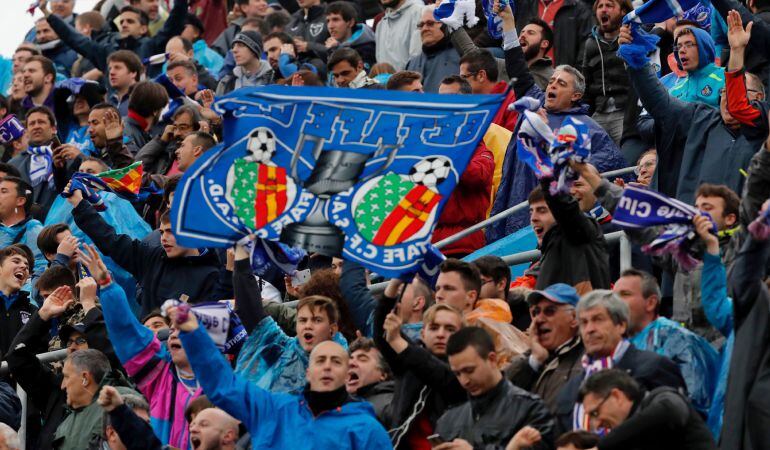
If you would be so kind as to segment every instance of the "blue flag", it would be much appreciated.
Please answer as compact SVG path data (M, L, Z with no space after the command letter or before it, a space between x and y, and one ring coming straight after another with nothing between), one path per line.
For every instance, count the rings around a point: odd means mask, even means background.
M366 90L273 86L237 90L217 101L214 106L224 117L224 142L204 154L185 173L177 189L172 208L172 222L178 243L190 247L228 247L249 234L330 256L343 256L389 278L419 267L442 208L501 103L502 95L439 95Z

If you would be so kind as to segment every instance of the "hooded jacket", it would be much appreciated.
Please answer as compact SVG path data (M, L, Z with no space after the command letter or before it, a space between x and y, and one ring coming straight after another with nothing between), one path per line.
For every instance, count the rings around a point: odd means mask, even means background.
M670 94L675 98L688 102L700 102L719 109L719 92L725 85L724 68L718 66L714 63L715 57L714 43L711 37L706 31L692 27L687 27L692 33L697 43L699 63L697 69L687 73L684 77L677 79L669 90ZM681 66L678 52L674 52L677 63Z
M184 412L189 402L203 394L200 388L190 389L180 381L176 368L167 349L150 330L140 323L129 307L124 291L115 282L101 288L100 295L106 326L114 346L115 352L129 375L137 385L138 390L148 399L150 406L150 424L161 442L183 450L187 450L189 443L189 431ZM215 354L220 352L214 348Z
M419 55L422 49L421 35L416 27L421 18L423 3L416 0L405 0L398 10L386 9L385 14L377 25L375 32L376 46L376 61L390 63L397 70L403 70L410 58Z
M619 48L618 37L608 42L599 32L598 27L594 27L590 37L586 40L585 49L582 60L581 71L586 79L586 90L583 100L590 105L593 112L607 113L625 109L628 101L628 87L629 83L623 60L615 54Z
M448 34L443 39L431 47L422 46L422 52L418 55L411 58L407 63L405 69L420 73L423 77L423 87L426 93L437 93L442 80L448 76L459 73L459 66L460 56L452 46Z
M38 236L43 227L40 221L29 217L28 218L12 226L7 226L0 223L0 249L13 244L23 244L31 249L34 259L34 267L30 268L30 275L35 278L40 276L47 266L47 261L38 247L37 242ZM2 347L2 351L8 350L6 347ZM24 172L22 172L22 179L24 179ZM46 185L46 189L52 190ZM51 202L56 198L54 197Z
M212 49L208 46L205 40L199 38L193 45L194 58L195 62L206 68L209 72L214 74L219 73L224 63L224 57Z
M751 158L764 142L765 136L757 130L750 127L734 130L725 127L719 110L700 102L684 102L669 95L656 77L654 67L649 64L639 69L627 68L630 80L643 106L654 119L659 130L656 136L656 146L658 150L658 165L651 187L664 194L689 204L694 204L696 189L703 183L724 184L736 192L742 192L744 179L739 170L748 168Z
M252 449L284 449L296 447L298 438L302 440L304 448L311 450L334 449L343 450L392 449L386 430L378 423L371 405L366 402L347 402L336 408L314 416L304 395L294 395L268 392L234 373L229 365L216 349L213 342L203 328L199 327L192 332L181 332L180 336L194 372L207 396L215 405L242 422L251 435Z
M101 253L112 258L115 262L135 277L142 289L139 301L141 305L141 315L145 315L168 299L179 299L183 295L187 295L193 303L208 301L218 301L215 290L219 274L219 259L213 251L203 249L199 256L168 258L162 246L152 246L130 236L117 233L96 211L91 204L83 200L72 211L75 222L84 233L91 238Z
M108 71L107 62L108 56L115 51L122 49L134 51L141 59L165 52L165 45L170 38L181 34L184 28L188 4L187 0L174 1L174 5L162 29L153 37L142 37L138 38L130 37L122 38L118 33L114 33L115 39L108 39L104 41L94 41L82 35L56 15L51 15L46 19L62 41L75 51L89 59L97 69L105 73ZM149 76L154 77L160 70L159 66L150 66Z
M364 24L358 24L354 26L352 34L350 38L342 43L337 47L327 50L324 60L325 62L331 54L338 49L348 47L357 51L361 57L367 69L370 69L377 61L375 51L375 33L371 28Z
M245 87L250 87L266 85L273 83L274 73L272 68L266 61L262 60L258 71L254 74L247 74L241 66L236 66L233 70L232 74L225 75L220 81L216 90L216 95L221 96L240 88Z

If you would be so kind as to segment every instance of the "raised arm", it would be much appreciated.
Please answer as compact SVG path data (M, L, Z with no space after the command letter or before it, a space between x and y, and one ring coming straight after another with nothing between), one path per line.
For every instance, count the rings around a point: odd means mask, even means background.
M511 80L514 80L513 88L516 98L521 98L527 95L538 97L542 94L542 90L536 85L535 80L530 71L518 38L514 16L511 10L511 7L507 5L502 9L496 1L495 6L499 16L502 20L503 26L503 47L505 58L506 70Z
M544 178L541 184L546 202L556 222L568 240L574 244L585 244L596 238L597 232L597 226L594 220L585 215L580 209L579 203L571 195L564 193L558 193L555 195L551 195L549 188L550 179Z
M235 295L236 309L247 332L250 334L267 315L263 308L261 296L261 288L253 273L248 252L241 245L237 245L235 252L235 269L233 273L233 286Z
M188 0L174 0L172 8L166 21L163 26L153 38L152 36L150 43L153 54L164 52L167 42L173 37L181 34L184 29L188 5Z
M376 300L369 289L366 282L366 271L364 267L353 261L345 261L340 279L340 289L348 306L355 325L365 336L370 336L373 334L372 325L372 317L377 304Z
M268 418L276 414L271 393L260 388L234 373L230 365L218 350L209 336L203 328L199 327L194 314L187 314L186 320L180 321L178 308L169 308L169 315L181 332L179 336L197 380L208 398L216 405L243 423L250 431L257 427L262 417Z
M40 1L40 8L49 24L63 42L72 49L92 62L96 68L104 72L107 70L106 63L107 57L112 51L117 50L112 41L108 39L102 42L97 42L90 39L80 33L58 16L52 14L47 8L47 1Z

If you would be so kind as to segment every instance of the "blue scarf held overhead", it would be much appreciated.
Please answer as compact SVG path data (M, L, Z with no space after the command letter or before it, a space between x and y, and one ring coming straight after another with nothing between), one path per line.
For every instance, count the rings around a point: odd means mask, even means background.
M641 248L644 252L655 255L671 254L684 271L690 271L698 265L697 253L693 250L693 244L698 240L692 220L698 215L702 213L692 206L654 191L639 187L627 186L624 190L613 216L613 223L628 229L639 229L657 226L663 226L662 231L656 239ZM716 233L716 225L711 232Z
M681 16L686 11L701 3L697 0L650 0L626 15L623 20L623 24L630 24L633 43L621 45L617 53L630 67L637 69L644 67L649 60L648 55L655 50L659 37L643 30L639 25L644 24L651 24L663 22L669 18Z
M193 313L201 326L205 329L220 351L227 354L237 354L248 336L246 331L239 318L228 302L209 302L189 305L189 311ZM168 308L181 305L182 301L171 299L165 301L160 310L165 314Z

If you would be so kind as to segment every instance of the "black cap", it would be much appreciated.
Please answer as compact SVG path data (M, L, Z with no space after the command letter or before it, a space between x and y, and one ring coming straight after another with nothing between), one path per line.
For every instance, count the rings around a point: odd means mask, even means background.
M86 331L86 325L80 322L73 324L66 324L62 326L59 332L59 336L63 347L67 346L69 338L73 332L77 332L81 334L85 337Z

